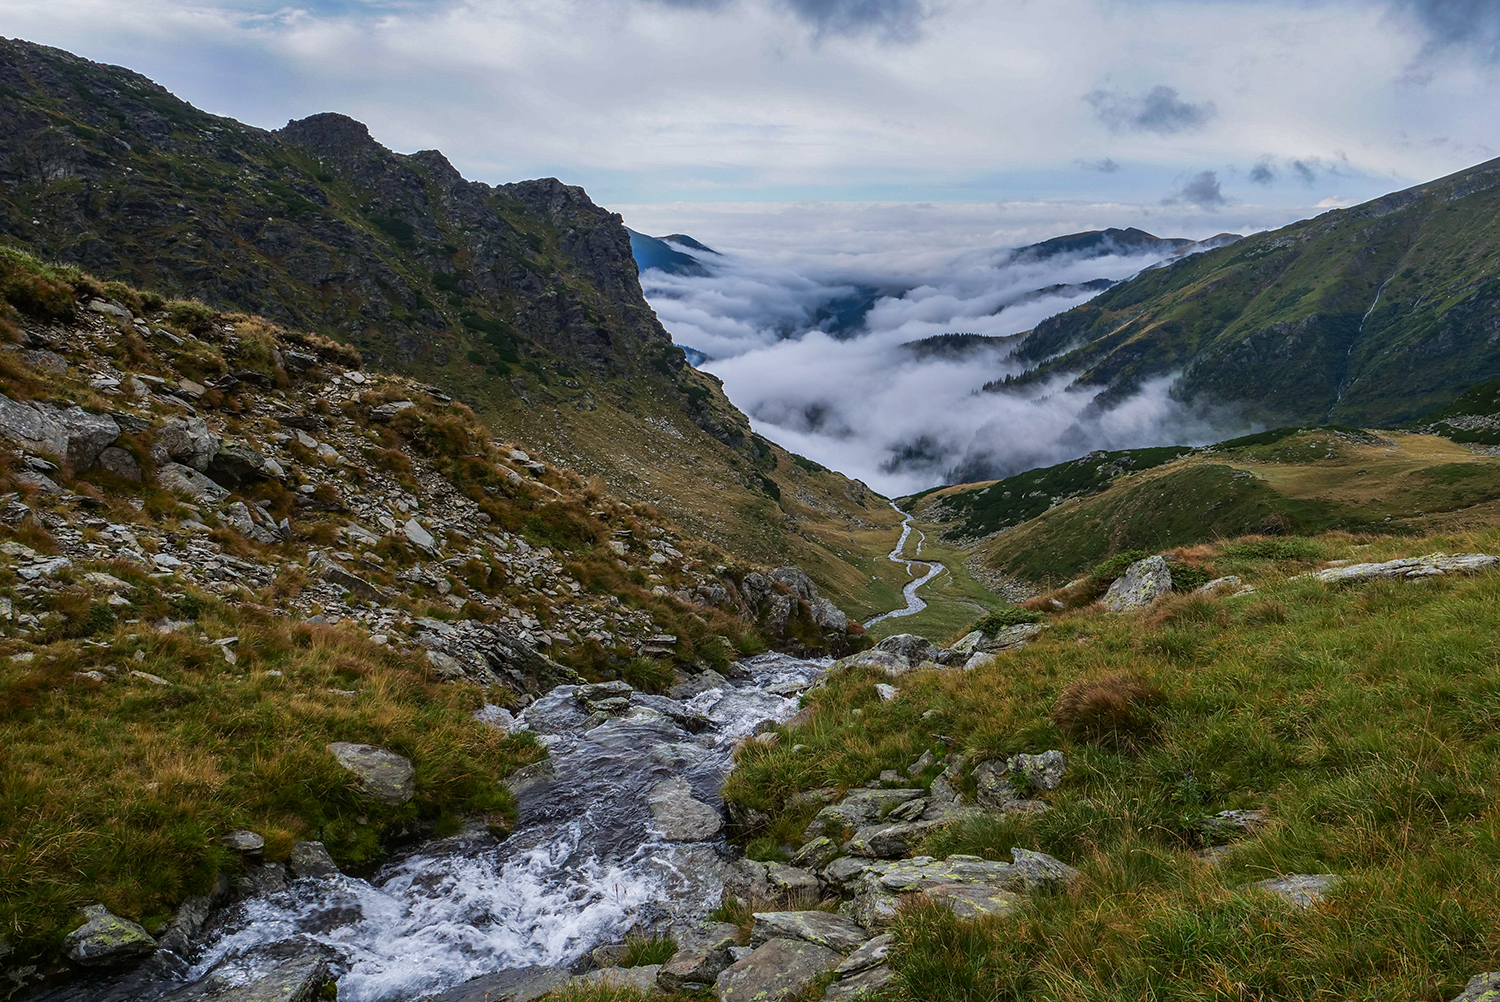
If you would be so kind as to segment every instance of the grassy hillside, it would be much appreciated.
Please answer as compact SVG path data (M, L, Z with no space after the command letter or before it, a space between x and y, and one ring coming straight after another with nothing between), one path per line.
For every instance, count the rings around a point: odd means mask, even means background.
M981 542L972 557L983 570L1042 584L1060 584L1114 553L1130 550L1156 550L1248 534L1310 535L1334 529L1383 535L1419 532L1438 526L1482 524L1500 497L1500 458L1476 454L1449 440L1432 435L1395 434L1382 438L1346 429L1288 429L1226 442L1140 472L1115 476L1103 491L1063 501L1041 514ZM960 488L929 495L918 508L919 517L936 531L965 536L973 513L995 487ZM1032 473L1011 479L1024 482Z
M1346 424L1390 426L1450 403L1464 388L1500 376L1500 356L1492 337L1500 321L1500 278L1495 273L1500 244L1500 161L1492 161L1430 183L1244 239L1122 283L1084 305L1041 323L1017 352L1037 367L1018 381L1020 386L1066 372L1105 392L1104 402L1121 400L1147 378L1181 370L1178 396L1241 404L1250 413L1278 423L1335 421ZM1018 383L993 386L999 393Z
M1034 897L1015 915L970 922L938 909L909 909L897 923L892 1000L934 1002L1057 999L1449 1000L1473 974L1500 967L1500 920L1491 903L1500 889L1500 813L1492 793L1500 781L1496 715L1500 574L1330 587L1294 576L1334 559L1362 561L1433 552L1500 552L1500 530L1485 528L1375 540L1336 532L1300 542L1295 559L1273 559L1276 547L1228 543L1194 549L1190 559L1213 573L1238 573L1259 590L1241 598L1173 596L1138 614L1110 615L1093 607L1051 616L1040 642L973 671L922 672L897 679L899 697L883 702L870 669L840 673L810 698L811 710L775 742L742 747L727 795L771 815L759 837L792 847L819 804L800 791L861 786L886 769L902 770L925 751L962 753L968 762L1053 747L1066 751L1069 771L1042 814L991 815L932 834L919 851L940 857L963 852L1003 861L1014 845L1047 852L1084 871L1068 891ZM1304 910L1243 886L1294 872L1338 875L1326 902ZM1203 819L1225 809L1264 809L1266 827L1239 839L1209 834ZM1061 696L1091 685L1099 693L1135 691L1132 702L1103 700L1099 718ZM1211 857L1202 851L1213 842L1229 843Z

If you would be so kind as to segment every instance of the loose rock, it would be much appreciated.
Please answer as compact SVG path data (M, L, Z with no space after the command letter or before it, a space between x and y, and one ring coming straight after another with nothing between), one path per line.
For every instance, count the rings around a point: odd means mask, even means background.
M85 923L67 935L64 941L64 950L67 957L75 963L90 966L102 966L118 964L152 953L156 947L156 941L139 925L115 915L100 903L83 908Z
M343 742L328 744L328 749L343 767L357 776L364 791L381 802L393 805L403 804L415 795L414 768L410 761L394 752L368 745Z

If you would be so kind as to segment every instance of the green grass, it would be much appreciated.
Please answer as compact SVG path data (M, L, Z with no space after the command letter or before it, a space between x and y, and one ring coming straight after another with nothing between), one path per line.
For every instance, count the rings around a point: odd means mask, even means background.
M1062 747L1071 765L1049 811L955 825L931 837L922 852L1006 858L1012 845L1046 851L1083 870L1084 879L1068 893L1038 897L1017 917L968 924L933 910L912 910L897 925L898 999L932 1001L1013 999L1451 999L1471 975L1500 966L1500 917L1491 906L1500 887L1500 652L1500 575L1331 587L1288 577L1308 568L1307 551L1281 553L1252 541L1209 559L1241 568L1260 592L1237 600L1173 595L1141 614L1118 616L1087 610L1057 615L1039 643L970 672L930 672L902 677L896 701L880 702L869 672L842 672L809 698L814 714L775 744L742 747L725 795L772 815L763 836L795 843L812 810L792 800L800 789L857 786L950 740L973 761L1037 748ZM1149 728L1130 746L1071 741L1050 717L1064 687L1128 669L1160 691ZM1336 534L1313 540L1325 558L1376 560L1427 552L1500 552L1500 529L1467 534L1364 542ZM1195 860L1203 816L1231 808L1265 808L1272 819L1262 833L1237 843L1219 867ZM1238 887L1274 874L1336 872L1345 879L1325 905L1305 912Z
M913 616L887 619L870 628L870 636L876 640L900 633L913 633L941 643L947 642L982 611L1007 605L1004 601L973 578L965 565L967 555L956 548L935 541L930 532L918 560L928 558L944 564L946 570L920 589L918 593L928 604L927 608ZM898 590L884 610L904 607L905 599ZM908 541L906 554L915 553L915 533ZM887 566L904 574L899 565L887 561ZM920 563L917 570L925 574Z
M623 968L664 964L676 954L678 948L676 942L669 937L657 936L631 936L626 939L626 950L618 965Z

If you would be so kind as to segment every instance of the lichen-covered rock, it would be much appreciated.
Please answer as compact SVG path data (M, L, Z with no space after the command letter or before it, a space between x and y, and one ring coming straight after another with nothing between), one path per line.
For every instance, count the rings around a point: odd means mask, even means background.
M1171 570L1165 559L1158 555L1149 557L1131 564L1122 575L1111 584L1102 601L1106 609L1118 613L1144 608L1172 589Z
M804 839L811 839L823 834L827 829L840 827L857 830L881 819L902 803L922 797L925 791L918 789L859 789L850 792L843 800L820 810L803 834Z
M1067 769L1066 755L1061 751L1054 749L1037 754L1018 754L1007 759L1006 765L1011 776L1021 786L1053 791L1060 785Z
M1461 994L1455 997L1451 1002L1500 1002L1500 972L1489 972L1477 975L1470 980Z
M319 950L307 950L297 955L279 960L272 973L245 983L240 982L240 975L232 969L211 973L201 980L164 998L161 1002L317 1002L330 977L326 956Z
M908 659L888 651L868 650L841 659L832 666L832 670L863 668L874 668L883 672L889 677L894 678L911 670L912 666Z
M103 904L94 904L82 909L86 922L68 934L64 941L64 954L73 962L89 966L101 966L118 964L150 954L156 949L156 942L140 925L113 914Z
M876 650L895 654L914 664L934 659L938 649L926 638L912 634L896 634L880 641L876 646Z
M1346 583L1380 579L1412 579L1450 574L1474 573L1500 566L1500 557L1482 554L1461 554L1451 555L1439 552L1419 557L1405 558L1379 563L1362 563L1330 568L1302 576L1326 583Z
M657 987L657 980L663 965L646 965L632 968L610 967L587 972L569 979L568 986L591 987L599 987L617 990L629 990L637 992L651 992Z
M569 972L564 968L532 966L504 971L474 979L428 999L424 1002L533 1002L569 981Z
M804 844L792 857L790 861L792 865L802 868L815 870L820 869L839 856L841 851L839 844L826 836L820 836Z
M908 855L931 833L945 826L948 822L943 820L905 822L889 825L872 825L859 829L846 847L849 854L880 859L899 859Z
M121 448L111 446L102 450L97 461L98 468L105 472L129 481L139 482L144 478L140 464L131 453Z
M870 997L889 988L895 980L895 975L886 964L880 964L840 978L826 989L822 997L825 1002L839 1002Z
M976 648L978 652L992 653L1023 648L1034 642L1046 628L1041 623L1019 623L1000 629L992 636L981 639Z
M163 488L183 496L193 503L202 504L216 504L226 499L230 492L196 469L174 462L170 462L158 467L158 481Z
M293 876L299 879L306 878L322 878L340 875L340 871L322 842L294 842L290 862Z
M154 446L161 457L189 467L201 473L207 472L219 449L219 438L210 432L203 418L173 418L164 423L155 433Z
M686 937L678 951L657 973L656 986L665 992L676 992L695 986L710 986L717 976L734 961L731 951L738 941L739 930L737 926L725 923L716 923L696 934Z
M358 777L362 789L372 797L384 803L398 805L411 799L415 793L413 764L407 759L388 750L369 745L346 742L336 742L328 745L328 749L343 767Z
M1082 876L1080 871L1046 854L1021 848L1011 848L1013 862L1010 872L1010 887L1029 890L1064 887L1075 882Z
M777 938L800 940L816 944L843 954L852 952L871 938L869 933L859 924L844 916L822 911L755 912L751 938L752 945L760 945Z
M1309 908L1323 900L1324 896L1338 881L1337 875L1329 874L1297 874L1271 878L1245 885L1243 889L1256 889L1272 894L1302 908Z
M837 966L844 959L840 953L806 941L787 939L772 939L719 974L715 982L715 992L721 1002L780 1002L810 987L818 977Z

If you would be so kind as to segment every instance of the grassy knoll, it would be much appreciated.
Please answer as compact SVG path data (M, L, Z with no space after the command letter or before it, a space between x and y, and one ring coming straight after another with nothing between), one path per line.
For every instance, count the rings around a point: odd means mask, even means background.
M1500 574L1332 587L1291 577L1330 559L1372 560L1430 552L1500 552L1500 528L1376 540L1344 534L1194 547L1189 556L1212 573L1241 573L1259 592L1233 599L1174 594L1143 613L1110 616L1094 607L1053 615L1041 642L974 671L927 672L900 678L898 699L881 702L872 672L844 672L809 697L812 718L784 732L778 744L746 744L725 795L772 815L763 837L794 845L817 805L799 805L798 790L862 785L886 768L902 769L926 749L983 758L1054 747L1067 751L1071 766L1047 813L993 817L951 826L931 837L923 852L1005 858L1013 845L1046 851L1084 870L1084 879L1068 893L1035 898L1018 916L970 923L936 911L912 910L897 925L898 999L932 1001L1017 999L1450 999L1472 974L1500 966L1500 811L1493 791L1500 787ZM1054 710L1064 689L1077 682L1122 676L1155 698L1100 729ZM1217 866L1194 857L1206 842L1199 820L1229 808L1265 808L1271 821L1259 834L1235 843ZM1343 878L1326 903L1305 912L1239 887L1271 875L1335 872Z

